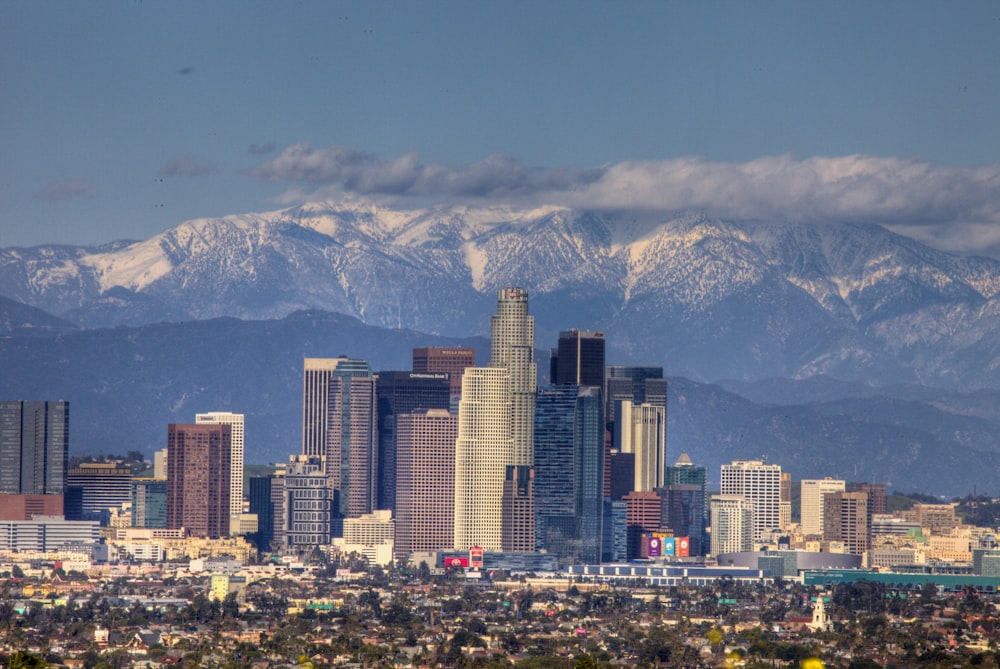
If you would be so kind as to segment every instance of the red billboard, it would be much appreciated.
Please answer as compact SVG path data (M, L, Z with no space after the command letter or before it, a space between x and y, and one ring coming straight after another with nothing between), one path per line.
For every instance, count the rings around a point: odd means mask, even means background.
M483 548L478 546L470 546L469 563L473 568L481 568L483 565Z
M679 557L690 557L690 544L689 537L676 537L676 555Z
M467 568L469 565L469 559L466 557L449 556L444 559L445 564L445 568L453 568L458 567Z

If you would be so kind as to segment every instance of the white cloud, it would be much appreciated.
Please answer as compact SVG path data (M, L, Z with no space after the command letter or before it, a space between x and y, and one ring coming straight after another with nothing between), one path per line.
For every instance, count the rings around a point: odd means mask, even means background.
M215 172L216 168L212 164L200 162L188 154L185 154L174 158L169 161L158 171L158 175L166 177L183 176L203 176Z
M695 210L723 218L804 221L845 220L909 226L951 223L1000 224L1000 164L972 167L949 167L926 162L859 155L797 159L787 155L765 157L743 163L714 162L695 157L656 161L626 161L584 170L568 168L551 169L529 168L510 156L495 155L478 162L454 167L422 162L415 153L388 159L345 147L314 148L298 143L250 171L252 175L264 180L301 182L284 193L283 202L351 195L388 198L398 201L409 198L562 205L580 208L661 212ZM983 235L994 235L988 225Z

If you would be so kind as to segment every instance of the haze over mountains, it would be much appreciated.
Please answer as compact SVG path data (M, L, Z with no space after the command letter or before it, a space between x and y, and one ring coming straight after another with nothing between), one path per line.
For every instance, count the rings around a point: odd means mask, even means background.
M148 240L87 248L58 246L0 249L0 347L3 395L61 396L74 402L74 434L92 451L160 447L166 422L191 420L195 411L229 409L247 412L248 452L276 460L297 449L302 356L369 357L377 369L406 368L410 348L486 334L499 286L516 285L530 289L539 349L554 345L557 331L573 327L606 332L610 364L663 364L672 381L667 458L684 449L703 465L766 454L798 478L830 474L955 495L987 487L996 477L1000 446L994 443L1000 387L1000 261L942 253L874 225L713 220L698 214L646 219L553 208L529 210L446 208L396 212L369 204L318 203L274 212L189 221ZM105 446L129 437L101 427L100 409L132 425L137 443ZM259 434L269 443L249 444L254 406L261 410ZM141 404L147 426L127 417L129 402ZM94 414L81 414L92 400Z

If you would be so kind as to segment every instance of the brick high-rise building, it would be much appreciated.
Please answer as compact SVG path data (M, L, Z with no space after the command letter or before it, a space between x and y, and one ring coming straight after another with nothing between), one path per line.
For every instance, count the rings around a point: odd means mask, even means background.
M243 512L244 490L244 414L238 413L217 411L196 414L196 424L228 424L232 426L232 444L230 498L230 513L235 522Z
M225 537L229 535L231 475L230 467L232 426L225 424L169 424L168 430L167 529L185 528L191 536L214 538Z
M842 542L850 553L860 555L868 550L870 542L871 517L868 492L834 492L824 495L824 541L835 541Z
M502 502L502 551L507 552L533 552L535 548L535 516L534 469L527 465L508 465L506 469Z
M454 544L455 462L455 448L458 417L442 409L431 409L420 413L404 413L396 416L396 517L394 551L396 559L405 559L411 551L429 551L451 548Z
M474 350L470 348L429 347L413 348L412 355L412 368L415 373L449 373L450 391L452 396L461 396L462 380L465 369L475 366L475 355Z

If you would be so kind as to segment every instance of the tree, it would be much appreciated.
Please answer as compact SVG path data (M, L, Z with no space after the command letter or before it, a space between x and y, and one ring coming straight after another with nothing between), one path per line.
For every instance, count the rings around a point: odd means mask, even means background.
M11 655L8 661L8 669L42 669L48 665L42 658L27 651L17 651Z

